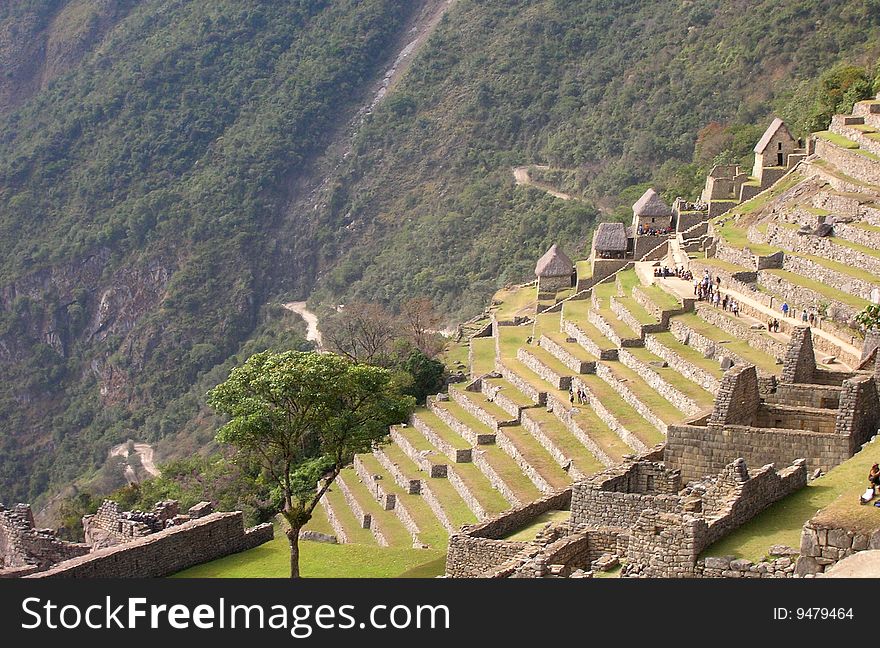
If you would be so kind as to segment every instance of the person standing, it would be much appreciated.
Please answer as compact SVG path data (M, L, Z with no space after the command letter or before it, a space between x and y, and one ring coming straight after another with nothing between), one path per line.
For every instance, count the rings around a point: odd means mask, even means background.
M782 306L781 307L781 311L784 317L788 317L789 308L789 304L788 306L787 302L783 302Z

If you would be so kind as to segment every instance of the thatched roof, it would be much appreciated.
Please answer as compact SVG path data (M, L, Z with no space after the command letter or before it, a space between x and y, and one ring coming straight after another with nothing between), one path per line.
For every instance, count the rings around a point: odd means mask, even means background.
M627 248L627 236L626 227L621 223L613 222L604 222L599 225L594 236L594 245L596 250L607 252L625 252Z
M794 139L784 123L781 119L775 118L759 140L754 149L755 153L760 154L764 153L775 135L781 130L790 140Z
M536 277L552 277L567 276L571 275L574 264L570 258L554 243L538 261L535 270Z
M653 188L649 188L633 206L633 212L636 217L668 217L672 215L672 210L662 199Z

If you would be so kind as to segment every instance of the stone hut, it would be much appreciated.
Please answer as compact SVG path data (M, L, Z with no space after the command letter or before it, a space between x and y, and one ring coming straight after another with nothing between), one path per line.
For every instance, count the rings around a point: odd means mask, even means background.
M553 244L537 262L535 272L538 282L538 293L554 293L571 287L574 264L572 260L559 248L557 244Z
M798 143L791 134L787 127L781 119L775 118L754 148L755 160L752 174L756 179L762 176L763 169L773 167L788 167L788 156L798 148Z
M662 199L654 189L650 187L633 206L633 224L634 234L639 235L655 229L665 230L671 225L672 210Z
M593 243L594 255L597 258L608 259L623 259L631 246L627 232L627 228L621 223L605 222L599 224L595 234Z

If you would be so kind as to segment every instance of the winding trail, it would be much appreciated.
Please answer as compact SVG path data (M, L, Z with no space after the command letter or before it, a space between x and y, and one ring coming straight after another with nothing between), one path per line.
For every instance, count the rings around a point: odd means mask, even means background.
M532 179L529 170L532 168L546 170L551 167L536 165L528 165L513 168L513 173L516 184L520 186L531 186L541 190L555 197L566 201L575 199L571 195L558 191L546 183L538 181Z
M318 319L317 315L307 309L305 300L296 302L291 302L283 304L284 308L299 315L307 324L307 330L306 339L315 343L318 350L322 350L323 343L322 339L322 335L318 327Z
M146 473L153 477L158 477L161 473L154 461L155 451L149 444L135 442L133 452L129 452L129 441L116 446L111 449L109 454L110 458L115 457L122 457L126 459L133 455L139 456L141 465ZM124 471L125 477L130 482L137 482L138 480L135 470L129 465L126 465Z

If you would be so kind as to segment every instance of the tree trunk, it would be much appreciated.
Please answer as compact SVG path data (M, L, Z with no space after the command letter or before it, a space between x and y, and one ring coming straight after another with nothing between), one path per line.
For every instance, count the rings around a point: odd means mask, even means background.
M292 526L287 529L287 533L290 549L290 579L300 578L299 561L299 545L298 545L300 526L294 527Z

